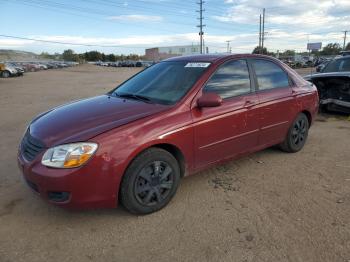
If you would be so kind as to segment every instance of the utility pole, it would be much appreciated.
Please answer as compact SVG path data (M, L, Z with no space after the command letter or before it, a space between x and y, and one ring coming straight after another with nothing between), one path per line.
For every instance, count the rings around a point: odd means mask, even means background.
M205 54L205 41L203 37L202 42L203 42L202 45L202 49L203 51L201 52Z
M260 54L261 46L261 39L262 33L261 35L262 25L262 17L260 13L259 28L259 41L258 50Z
M231 40L227 40L226 43L227 41L227 53L230 53L230 44Z
M204 20L203 13L206 10L204 9L203 8L203 4L206 3L202 0L198 0L200 1L196 3L199 5L199 10L196 11L199 12L199 18L200 24L196 26L199 27L200 31L199 33L200 39L200 52L202 55L203 51L203 37L204 33L202 28L206 26L203 23L203 18Z
M265 8L263 8L262 24L262 35L261 39L262 37L261 43L262 41L261 48L261 52L263 52L264 47L265 31Z
M347 33L348 31L347 30L342 32L344 32L344 40L343 47L343 51L345 51L346 45Z

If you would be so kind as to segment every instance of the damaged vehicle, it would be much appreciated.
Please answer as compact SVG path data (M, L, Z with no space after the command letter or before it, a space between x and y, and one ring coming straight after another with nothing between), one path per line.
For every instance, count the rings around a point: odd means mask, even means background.
M316 74L305 76L305 79L315 84L317 88L319 93L320 103L320 110L341 112L346 113L350 113L350 56L344 56L335 59L330 62L325 66L321 72Z

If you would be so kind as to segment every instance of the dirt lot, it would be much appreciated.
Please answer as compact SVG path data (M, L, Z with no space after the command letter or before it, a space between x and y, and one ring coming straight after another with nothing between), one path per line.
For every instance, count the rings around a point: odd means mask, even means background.
M234 162L208 170L197 175L183 179L177 194L168 207L155 214L137 217L129 214L124 209L71 212L47 204L33 194L22 181L16 162L17 147L26 125L39 112L71 100L104 93L129 76L135 73L135 69L102 68L87 65L74 68L26 74L23 78L0 79L1 148L0 163L0 261L28 262L35 261L242 261L318 261L350 261L350 122L343 117L325 116L319 117L310 131L309 139L304 149L297 154L287 154L271 148Z

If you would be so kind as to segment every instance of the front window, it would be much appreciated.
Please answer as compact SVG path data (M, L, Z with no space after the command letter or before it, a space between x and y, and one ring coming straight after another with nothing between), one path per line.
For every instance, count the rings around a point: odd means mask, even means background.
M173 104L180 100L192 87L199 78L211 63L172 62L161 62L150 67L141 72L128 80L115 89L112 93L114 96L140 98L150 102L164 104Z
M248 67L246 60L235 60L226 63L219 68L212 76L202 91L207 92L211 92L215 93L219 95L224 99L248 93L251 91L250 78L249 74Z
M326 65L326 66L322 72L339 72L350 71L350 59L335 59Z

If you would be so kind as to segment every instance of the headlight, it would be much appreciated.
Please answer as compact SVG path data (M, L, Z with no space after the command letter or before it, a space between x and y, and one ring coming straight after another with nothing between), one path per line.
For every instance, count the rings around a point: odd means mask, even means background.
M67 144L58 146L48 149L43 156L41 163L46 166L58 168L68 168L79 167L90 159L98 148L97 143L83 142L79 143Z

